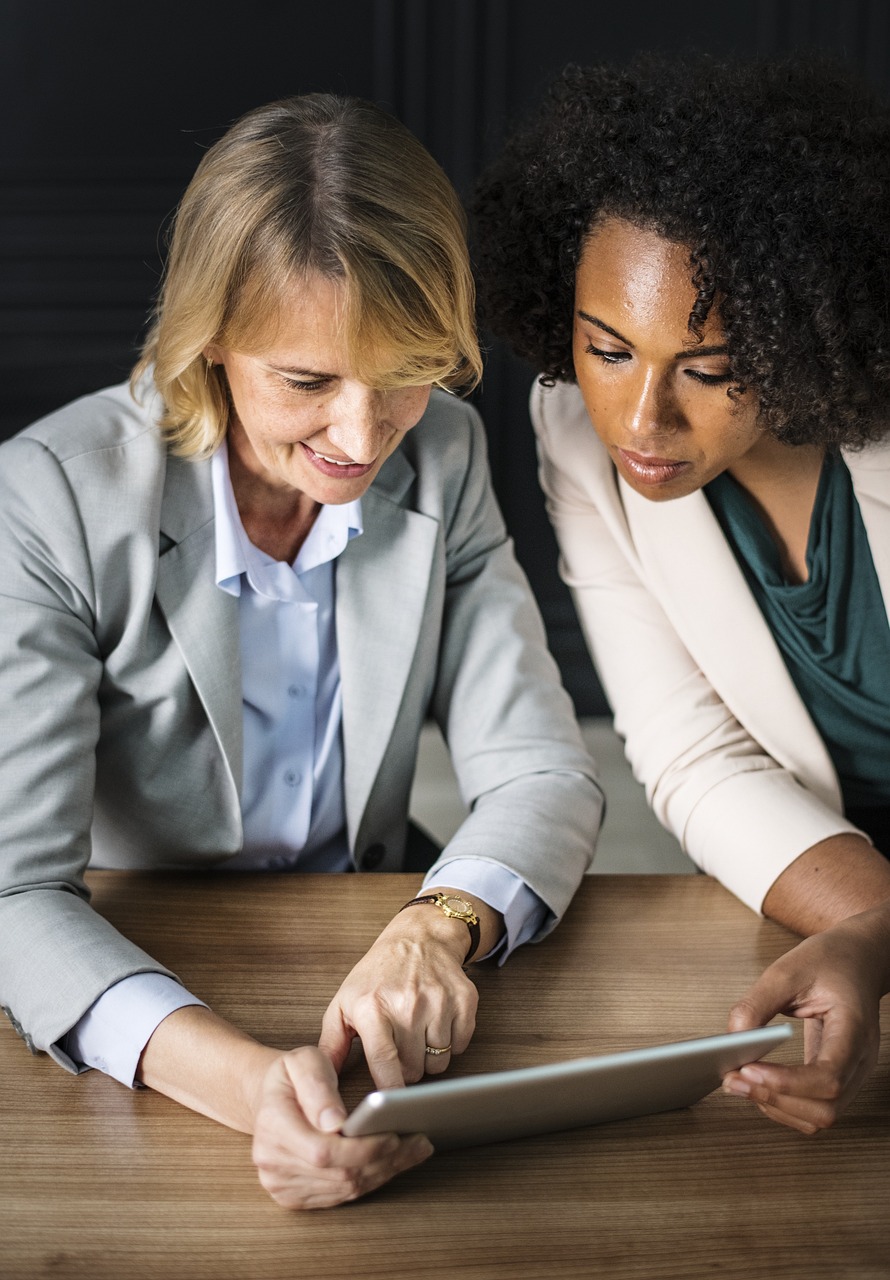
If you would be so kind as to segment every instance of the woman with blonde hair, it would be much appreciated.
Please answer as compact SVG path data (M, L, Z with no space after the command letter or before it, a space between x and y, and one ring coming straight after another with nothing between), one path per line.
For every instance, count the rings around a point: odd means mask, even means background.
M344 1138L337 1072L358 1036L378 1087L394 1087L443 1070L473 1035L476 997L463 965L546 933L565 908L590 859L602 801L490 488L480 419L452 392L473 386L480 371L462 213L446 177L417 141L387 114L361 101L314 94L248 113L205 155L178 211L154 324L131 383L88 396L39 422L0 449L0 716L0 1000L25 1041L74 1072L95 1066L130 1086L140 1082L253 1137L253 1156L267 1190L286 1207L326 1206L364 1193L430 1154L425 1138ZM324 1017L319 1046L273 1050L226 1023L88 906L86 867L360 872L429 867L422 894L400 911L338 989ZM408 804L420 728L429 714L443 727L470 814L443 852L431 856L409 835Z

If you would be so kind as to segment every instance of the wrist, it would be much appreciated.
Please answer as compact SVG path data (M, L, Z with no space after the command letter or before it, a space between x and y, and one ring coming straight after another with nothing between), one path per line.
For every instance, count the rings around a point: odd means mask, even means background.
M463 955L461 963L465 965L478 954L481 937L479 917L472 902L464 896L433 890L411 900L401 908L400 913L408 909L427 908L440 913L448 920L458 922L466 927L468 935L468 945Z
M857 937L861 938L873 955L873 970L879 986L879 996L887 995L890 991L890 899L848 918L844 923Z
M393 918L382 935L396 936L422 946L432 944L443 947L459 966L463 966L470 942L467 925L459 919L449 918L431 904L414 904L405 904Z
M479 936L478 945L470 956L470 963L488 956L500 942L505 932L504 916L476 895L461 888L436 884L422 889L417 897L440 895L458 898L470 904L479 924ZM403 908L394 918L393 923L409 919L420 918L427 936L431 934L443 941L452 940L452 949L461 965L468 963L467 955L471 940L467 925L459 920L448 919L439 908L425 904L407 910Z
M230 1126L248 1134L255 1134L259 1114L263 1107L266 1082L275 1065L284 1057L284 1053L254 1041L251 1046L245 1046L241 1063L236 1078L239 1122Z

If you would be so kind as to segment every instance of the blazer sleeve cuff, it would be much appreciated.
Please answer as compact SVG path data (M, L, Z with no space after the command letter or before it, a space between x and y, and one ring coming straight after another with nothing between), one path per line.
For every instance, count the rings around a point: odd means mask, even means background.
M763 901L774 882L802 853L821 841L839 834L866 834L780 769L760 769L736 774L713 786L694 806L683 833L683 848L702 870L715 877L753 910L761 914Z
M55 1047L70 1061L75 1072L94 1067L131 1088L138 1087L135 1077L142 1051L160 1022L176 1009L190 1005L204 1005L203 1001L192 995L179 983L161 973L139 973L123 979L103 993Z

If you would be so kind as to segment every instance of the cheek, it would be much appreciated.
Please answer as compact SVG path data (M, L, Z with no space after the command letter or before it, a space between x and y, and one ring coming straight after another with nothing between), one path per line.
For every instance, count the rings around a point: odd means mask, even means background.
M394 424L397 430L402 435L417 425L427 408L431 393L431 387L421 387L419 388L410 388L398 393L399 398L395 406L393 417Z
M724 454L731 455L731 461L741 457L759 442L763 434L763 428L759 426L753 414L744 410L740 412L725 409L720 413L715 413L712 418L711 439L722 442Z
M248 429L256 450L269 456L292 451L297 443L317 433L311 406L282 402L274 397L254 405L254 412Z
M610 432L612 420L617 408L616 389L600 378L588 366L578 377L578 385L588 414L598 434L603 438Z
M227 370L230 397L232 405L239 419L246 428L256 431L258 427L262 430L262 424L269 419L265 402L267 398L253 380L236 368Z

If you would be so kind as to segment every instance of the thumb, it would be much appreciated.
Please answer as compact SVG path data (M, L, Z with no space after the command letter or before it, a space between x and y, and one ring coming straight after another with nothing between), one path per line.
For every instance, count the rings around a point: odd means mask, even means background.
M346 1118L346 1110L338 1091L337 1075L331 1062L327 1056L315 1049L305 1047L285 1055L282 1060L289 1087L293 1092L293 1099L298 1109L315 1129L325 1132L337 1132ZM280 1104L286 1101L287 1088L282 1081Z
M796 1002L797 990L775 966L770 966L733 1006L729 1012L728 1029L732 1032L753 1029L764 1025L780 1012L786 1011Z

